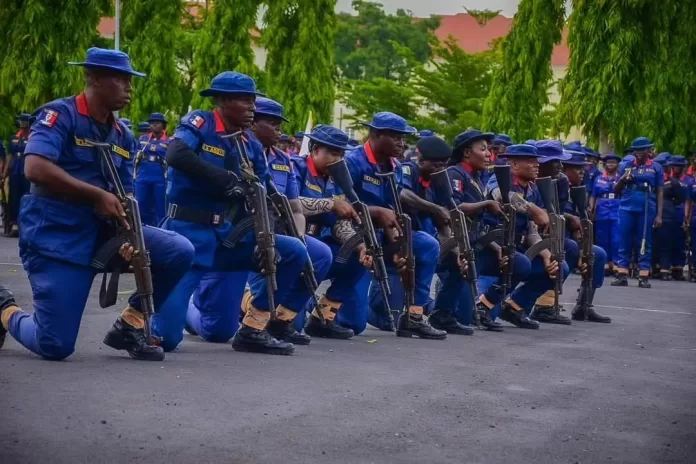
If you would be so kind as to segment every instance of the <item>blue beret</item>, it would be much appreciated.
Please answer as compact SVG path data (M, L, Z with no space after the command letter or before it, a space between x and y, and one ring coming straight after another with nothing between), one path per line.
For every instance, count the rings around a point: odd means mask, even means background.
M290 136L289 136L286 134L281 134L280 138L280 142L290 142L291 140Z
M380 130L391 131L404 134L415 134L416 132L415 128L407 124L406 120L400 116L390 112L380 112L374 115L371 122L362 122L361 124L375 130Z

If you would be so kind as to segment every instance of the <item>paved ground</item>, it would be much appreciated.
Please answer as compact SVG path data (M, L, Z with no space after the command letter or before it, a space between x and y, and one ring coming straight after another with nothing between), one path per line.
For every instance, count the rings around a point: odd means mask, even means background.
M84 317L76 355L63 362L41 361L10 339L0 354L0 463L216 463L632 463L694 463L696 420L696 284L654 282L652 290L638 289L634 280L630 289L605 288L598 293L599 309L615 320L610 326L576 322L572 327L545 326L536 333L510 327L504 334L478 333L473 337L451 337L447 342L404 340L374 330L347 342L316 340L308 347L299 347L293 358L234 353L230 346L206 344L188 336L182 348L163 363L136 363L100 344L102 336L118 313L98 308L95 291ZM10 285L23 305L30 308L30 290L16 254L16 241L0 238L0 281ZM571 276L563 299L568 302L579 281ZM127 279L121 289L133 288Z

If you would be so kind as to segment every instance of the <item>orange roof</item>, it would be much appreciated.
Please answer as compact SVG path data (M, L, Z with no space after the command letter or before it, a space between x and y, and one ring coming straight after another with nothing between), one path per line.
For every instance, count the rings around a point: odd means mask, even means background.
M501 16L494 17L483 26L479 25L474 17L466 13L461 13L454 15L440 15L440 27L434 32L440 41L446 40L450 35L457 39L461 48L470 53L477 53L490 49L492 41L507 35L512 25L512 18ZM569 50L566 43L567 31L564 30L562 43L554 47L551 61L553 66L567 66L569 61Z

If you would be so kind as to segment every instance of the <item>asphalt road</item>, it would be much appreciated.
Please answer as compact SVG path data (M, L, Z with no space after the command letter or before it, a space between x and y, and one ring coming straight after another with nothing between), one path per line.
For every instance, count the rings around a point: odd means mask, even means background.
M508 327L503 334L478 332L472 337L451 337L446 341L404 340L372 329L350 341L313 340L309 347L298 347L293 358L234 353L229 344L207 344L187 335L183 346L163 363L138 363L100 343L118 311L98 308L95 286L84 317L76 354L64 362L47 362L31 354L10 339L0 353L0 464L38 463L386 463L689 463L696 454L696 284L654 281L652 290L639 289L633 280L630 288L603 288L597 294L598 309L614 318L611 325L576 323L570 327L546 326L535 332ZM31 307L30 289L16 252L16 240L0 238L0 281L11 286L23 307ZM579 281L574 275L568 280L563 301L569 302ZM132 288L132 281L124 279L121 290Z

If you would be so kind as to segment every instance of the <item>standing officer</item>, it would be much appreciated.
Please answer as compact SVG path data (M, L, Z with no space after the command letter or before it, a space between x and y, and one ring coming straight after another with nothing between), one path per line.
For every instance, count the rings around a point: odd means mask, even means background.
M394 211L395 201L387 182L379 177L378 173L395 172L397 186L400 193L403 173L401 164L397 161L403 154L404 139L406 135L415 133L415 129L407 124L405 119L391 112L381 112L374 115L370 123L361 123L369 128L369 136L367 142L347 155L346 160L358 197L370 207L370 212L378 227L386 249L398 239L399 227ZM430 288L436 269L439 253L439 245L436 239L421 231L413 231L413 254L415 258L415 304L407 309L407 313L400 316L396 336L427 338L425 339L446 339L446 332L434 329L424 316L424 308L430 301ZM382 293L376 289L370 293L370 307L373 314L384 314ZM387 259L388 268L393 273L401 273L406 263L395 254L393 264ZM417 209L413 202L413 197L399 195L405 209Z
M17 118L19 126L18 132L11 138L9 146L9 156L3 168L3 179L9 179L9 219L11 226L10 236L17 236L18 228L18 217L20 206L20 202L23 195L29 192L29 182L26 178L24 172L24 156L29 134L29 127L31 115L22 112Z
M166 156L169 140L165 132L167 121L162 113L152 113L147 121L152 129L150 133L139 138L139 149L136 160L135 187L136 197L140 205L142 222L149 225L158 225L165 216L166 192Z
M132 134L112 114L129 104L131 93L131 76L145 76L133 70L128 55L118 51L90 48L85 62L72 64L85 67L86 90L82 94L47 103L39 111L26 150L25 174L32 184L31 193L23 198L21 208L19 250L32 287L34 304L33 316L18 308L10 292L2 292L0 306L1 333L7 330L23 346L46 359L62 360L73 353L83 311L96 273L90 265L96 250L114 233L114 221L126 228L122 203L110 191L111 185L106 176L100 155L89 142L96 139L112 145L110 153L126 191L132 195L133 160L127 148L133 141ZM191 264L194 255L191 243L180 235L145 226L143 230L146 247L151 257L155 308L159 309ZM127 351L132 358L142 360L163 360L165 355L160 347L149 345L144 335L139 294L130 296L128 305L105 338L104 343L113 348ZM127 245L121 251L127 255Z
M259 272L259 255L265 251L256 249L253 233L248 233L230 247L224 245L240 220L248 214L239 195L244 159L230 139L224 136L237 133L251 126L254 120L256 89L255 81L242 73L224 72L213 78L210 88L203 90L201 96L213 98L214 111L195 110L183 117L169 145L167 153L169 212L164 224L166 229L178 232L190 239L196 250L193 268L185 275L159 313L153 318L153 331L163 338L162 346L165 351L173 350L182 341L189 300L206 272L215 271L227 272L240 271ZM271 316L268 297L269 290L265 278L252 278L250 284L252 296L240 328L233 338L232 346L235 350L273 354L289 355L294 352L293 344L279 341L269 335L266 329ZM308 258L305 246L296 238L275 234L275 248L279 257L276 275L277 319L290 322L303 307L294 305L300 298L291 290L300 279L299 272ZM248 161L260 183L265 184L271 179L261 144L253 139L243 136L241 143L248 153ZM310 299L307 291L303 301Z
M352 223L359 220L351 205L344 198L343 192L333 182L329 176L328 165L343 158L345 150L349 148L347 134L333 126L317 125L305 136L309 138L309 154L305 157L293 157L293 163L296 169L301 204L307 219L307 234L320 240L329 246L335 257L342 246L356 234ZM313 337L337 339L349 339L356 333L364 332L367 322L367 305L355 304L356 289L360 281L364 279L372 265L372 259L368 254L364 244L360 244L347 261L342 263L334 260L326 277L331 282L316 306L312 307L306 326L306 332ZM353 303L348 312L343 310L345 303ZM297 330L302 330L298 317Z
M619 233L621 238L617 266L617 279L610 284L614 286L627 286L628 269L631 259L632 251L637 250L639 269L639 288L651 288L648 278L651 266L652 242L652 229L662 227L664 173L661 166L648 158L648 154L654 146L647 137L638 137L631 143L631 150L635 159L632 164L627 165L620 169L619 173L620 177L615 187L615 193L621 196L619 211Z
M591 194L597 179L602 173L597 166L601 157L599 153L587 147L584 147L584 152L587 158L587 162L585 166L585 171L583 181L589 195Z
M617 169L621 158L613 153L603 157L604 171L596 180L590 198L590 217L594 220L595 232L595 240L597 245L606 251L607 257L607 265L605 269L605 275L614 275L614 265L618 259L618 251L620 239L618 228L618 213L620 201L615 192L615 186L618 179Z
M665 165L666 170L665 174L663 224L656 232L659 254L660 276L661 280L673 280L684 281L683 269L686 262L686 233L683 227L685 216L685 205L688 195L688 187L684 173L687 163L685 157L676 155L671 157Z
M688 250L692 255L687 257L690 269L690 282L696 282L696 254L693 249L696 245L696 218L693 213L694 203L696 200L696 179L693 173L693 164L687 171L685 178L685 182L687 186L687 199L684 224L683 227L687 234L690 234L690 246Z

